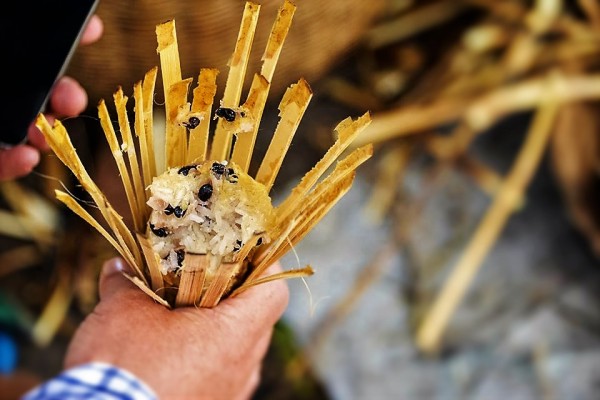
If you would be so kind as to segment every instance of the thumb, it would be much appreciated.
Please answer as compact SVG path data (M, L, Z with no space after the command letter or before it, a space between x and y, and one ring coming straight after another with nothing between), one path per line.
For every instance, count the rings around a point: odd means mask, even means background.
M123 259L119 257L115 257L105 262L102 267L99 279L99 294L101 300L105 300L111 297L116 293L132 289L137 289L134 284L125 277L123 273L131 274L131 271Z

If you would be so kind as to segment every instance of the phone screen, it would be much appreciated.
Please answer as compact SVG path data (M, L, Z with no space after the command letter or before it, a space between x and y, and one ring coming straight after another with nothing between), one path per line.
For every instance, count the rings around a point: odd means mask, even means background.
M53 85L66 69L71 56L75 50L84 27L95 10L98 0L40 0L33 2L20 1L13 4L11 12L4 12L0 26L0 32L3 43L2 49L4 106L0 107L1 113L0 145L6 147L21 143L25 140L28 127L40 111L44 111Z

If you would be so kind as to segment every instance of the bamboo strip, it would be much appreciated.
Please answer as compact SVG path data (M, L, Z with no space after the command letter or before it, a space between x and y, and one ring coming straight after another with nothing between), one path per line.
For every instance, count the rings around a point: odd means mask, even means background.
M338 182L335 186L327 186L316 200L309 203L295 219L284 225L286 228L285 232L279 234L280 239L270 246L266 252L259 254L255 262L255 268L247 278L245 282L251 282L255 280L274 262L281 258L290 248L301 240L316 224L337 202L349 189L352 184L355 175L355 171L353 171Z
M211 111L217 89L216 81L219 71L215 69L202 68L199 74L198 83L193 92L193 100L190 112L203 114L200 124L195 128L190 129L190 135L186 165L193 163L199 163L206 160L208 147Z
M208 257L204 255L189 254L189 252L184 259L183 268L175 303L177 307L196 305L200 299L205 280L205 276L208 265Z
M140 217L139 205L129 172L125 163L122 152L104 100L101 100L98 106L99 118L112 154L115 160L125 191L126 196L131 212L135 228L139 227L143 225L143 222Z
M122 245L125 251L130 252L136 261L134 268L137 272L141 274L141 270L139 266L144 266L144 261L137 243L131 231L124 223L121 215L118 214L106 199L104 199L104 203L99 204L99 209L106 209L105 213L109 216L107 222L113 233L117 239ZM146 279L144 275L139 276L145 283Z
M278 220L283 220L289 215L290 211L296 208L300 202L304 201L304 197L316 183L331 165L348 147L371 122L369 113L365 113L356 120L348 118L340 122L335 129L338 136L336 141L328 150L321 160L308 172L304 176L298 185L294 188L290 194L276 209Z
M289 29L295 11L295 7L291 2L287 1L280 7L277 18L272 28L263 57L263 63L260 75L255 74L247 99L244 105L250 112L255 121L260 121L262 116L267 99L271 81L281 50ZM260 125L256 122L252 132L241 135L237 138L231 159L246 172L248 171L257 133Z
M270 144L256 175L255 181L263 184L269 193L271 189L296 131L312 96L312 92L308 84L304 79L300 79L297 84L292 84L285 93L279 105L280 115L280 119Z
M157 258L158 256L154 251L148 239L143 235L138 233L136 236L142 250L143 255L146 262L147 269L150 276L150 281L152 290L157 293L164 288L164 283L163 276L161 272L159 262Z
M283 256L288 251L302 240L338 202L351 188L355 175L355 171L351 171L353 172L341 179L337 185L333 186L327 187L320 197L320 201L314 201L310 203L298 218L299 223L295 224L294 228L281 248L276 251L271 257L264 262L271 264Z
M332 172L312 189L305 197L303 201L297 202L295 209L290 209L285 218L277 220L277 224L285 226L293 220L298 219L305 209L319 203L326 203L329 199L327 194L331 187L338 186L349 174L353 174L358 167L372 156L373 152L373 146L369 144L355 150L342 160L338 162Z
M154 162L154 154L153 149L150 148L145 130L143 93L142 83L137 81L134 85L135 117L134 126L135 134L138 140L139 145L140 157L142 166L143 184L143 191L145 195L143 198L144 203L148 200L149 196L148 186L152 183L153 176L152 173L152 165ZM148 210L145 206L141 208L147 211L143 213L144 221L148 216ZM142 199L141 194L138 198Z
M230 67L221 104L222 107L230 108L234 108L238 106L240 101L243 84L256 27L260 9L260 5L250 2L246 2L241 24L234 52L230 61ZM215 131L210 153L210 159L220 161L229 159L232 138L232 134L226 128L223 120L219 119Z
M206 290L200 301L200 307L212 307L216 306L227 289L231 282L232 278L241 267L241 265L244 261L237 263L221 263L209 286Z
M254 256L252 261L255 268L259 265L263 264L263 261L268 258L272 259L272 255L282 246L282 242L286 240L294 227L294 223L290 223L286 225L282 224L277 228L277 232L282 232L275 235L274 241L271 242L258 248ZM283 228L283 231L280 230Z
M261 70L261 74L255 74L246 102L244 103L244 107L248 109L255 121L260 121L268 96L270 86L277 62L290 27L296 8L290 1L286 0L279 10L277 18L273 26L262 58L263 62ZM246 172L248 172L260 123L254 123L253 131L237 137L231 160Z
M129 274L123 273L123 276L129 280L146 294L160 304L168 308L172 308L170 304L165 300L152 291L142 280L135 276L130 276Z
M41 131L52 150L71 171L76 177L82 186L92 198L105 220L113 231L118 241L125 251L132 251L134 260L141 264L142 260L131 233L123 222L121 217L113 209L105 198L101 191L93 181L86 170L77 154L74 147L64 126L59 120L55 120L54 127L51 127L43 114L39 114L36 120L36 125Z
M256 269L261 273L273 263L281 258L286 253L293 248L292 237L296 237L299 231L310 225L312 216L313 217L324 210L325 206L324 204L317 204L309 209L307 208L302 211L298 217L289 223L287 233L283 240L279 241L266 256L261 258L259 262L256 263ZM257 273L247 279L249 282L255 279L259 274Z
M156 26L157 48L157 52L159 55L163 81L163 88L165 97L165 101L167 101L168 91L172 84L182 80L179 54L176 30L175 20L169 20Z
M158 68L154 67L145 74L142 86L142 95L143 109L138 111L143 111L144 129L145 138L150 170L150 175L153 177L157 175L158 169L157 165L158 165L157 155L160 154L162 158L163 152L156 149L154 141L154 124L153 122L155 85L156 81ZM160 172L164 171L164 160L162 160Z
M175 23L175 20L169 20L156 26L156 35L158 44L157 51L159 55L162 75L165 108L167 115L167 121L164 140L165 146L164 150L165 169L182 164L176 162L180 160L173 154L179 154L179 148L175 149L169 146L174 142L179 143L180 127L170 126L168 118L169 110L174 110L175 106L170 104L171 100L170 90L172 85L182 80L181 70Z
M245 243L244 243L242 247L235 256L233 261L236 262L241 262L247 258L255 247L260 239L260 235L254 235L254 236Z
M296 6L290 1L286 0L282 6L279 9L277 17L270 34L265 51L262 57L263 63L261 70L261 74L269 83L272 82L272 78L284 43L290 28L294 14L296 10Z
M121 152L127 153L129 164L129 169L133 183L137 205L136 209L139 214L137 220L141 224L134 227L136 231L143 231L145 218L147 211L146 204L145 187L142 181L142 171L139 166L136 148L132 134L126 106L129 97L124 96L121 86L114 95L114 100L118 116L118 121L122 139Z
M126 246L124 246L116 241L105 228L100 225L85 209L68 194L57 189L56 194L56 198L66 206L73 212L81 218L100 233L113 247L128 263L134 267L136 267L137 263L135 258ZM141 271L137 270L136 273L141 274Z
M236 296L242 293L251 287L281 279L289 279L294 278L305 277L313 275L314 271L310 265L307 265L306 267L298 269L289 270L277 273L259 278L251 282L246 281L238 288L233 292L230 297Z
M90 196L98 196L99 190L91 180L79 158L71 142L67 132L60 120L56 119L52 127L43 114L39 114L36 120L36 125L43 134L48 144L57 156L72 172L77 178L85 189L91 191Z
M192 81L191 77L187 79L172 83L167 92L167 99L165 103L166 121L166 140L165 144L166 168L179 167L184 166L186 159L186 154L188 145L186 128L178 122L177 118L181 109L186 106L189 87Z
M442 335L452 315L466 293L482 262L498 237L507 221L518 205L524 191L540 162L549 139L553 123L558 107L557 103L546 103L538 111L528 133L527 138L501 188L452 272L449 278L434 302L432 307L423 320L416 334L416 343L422 351L432 354L438 351Z
M249 111L255 122L252 131L237 136L234 148L232 154L231 161L237 165L245 172L249 171L252 156L256 139L260 125L257 121L261 120L268 95L270 84L262 75L255 74L247 99L243 106Z

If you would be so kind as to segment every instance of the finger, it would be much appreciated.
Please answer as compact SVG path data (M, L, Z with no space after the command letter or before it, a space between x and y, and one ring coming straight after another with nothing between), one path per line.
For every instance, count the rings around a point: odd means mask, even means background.
M99 279L99 294L102 301L109 299L117 293L132 289L143 294L137 287L122 274L127 273L131 275L131 271L123 259L119 257L112 258L103 264Z
M50 149L41 131L37 127L34 122L29 126L27 135L28 137L28 142L33 146L39 150L45 152ZM54 117L46 114L46 118L51 126L54 124Z
M76 116L83 112L87 106L88 100L87 94L81 85L71 77L65 76L58 80L52 91L50 102L50 107L53 113L60 117L64 116L69 117Z
M85 45L90 44L97 41L102 36L103 30L103 23L100 17L95 14L90 19L82 35L80 42L81 45Z
M226 313L233 313L237 319L244 319L241 323L247 323L251 326L261 327L274 325L284 313L289 301L289 289L286 281L282 279L281 279L257 285L232 298L225 299L218 308L219 311ZM277 263L266 269L265 277L281 271L281 266Z
M254 286L243 292L237 297L241 299L245 302L252 302L256 303L267 300L279 306L281 312L282 314L287 306L289 299L289 290L287 282L285 279L278 279L273 281ZM261 277L267 277L282 272L283 270L280 263L276 262L264 271Z
M0 150L0 180L6 180L18 178L29 174L40 161L40 155L38 150L28 145L19 145L9 149Z

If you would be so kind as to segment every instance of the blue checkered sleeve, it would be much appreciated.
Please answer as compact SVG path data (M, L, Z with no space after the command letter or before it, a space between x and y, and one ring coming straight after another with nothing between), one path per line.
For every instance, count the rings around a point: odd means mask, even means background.
M55 377L41 384L24 395L21 400L126 400L157 400L156 396L146 384L129 372L104 363L95 362L78 366L67 370Z

